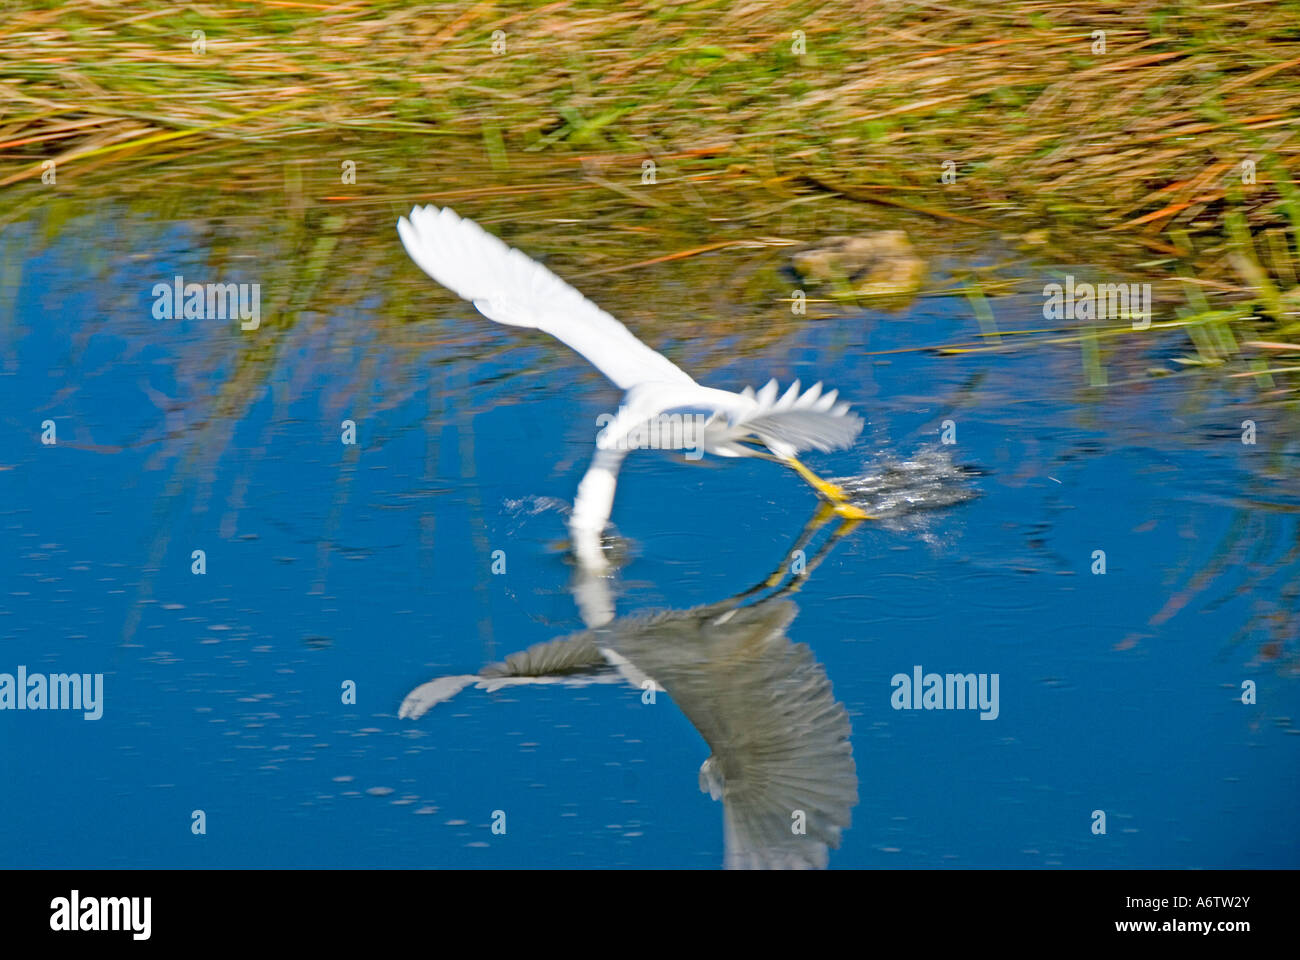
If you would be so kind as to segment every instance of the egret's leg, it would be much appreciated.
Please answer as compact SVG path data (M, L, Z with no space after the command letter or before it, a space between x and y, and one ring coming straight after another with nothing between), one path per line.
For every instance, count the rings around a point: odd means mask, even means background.
M816 490L831 502L838 502L847 499L846 495L842 489L836 485L822 479L793 456L785 458L784 462L793 469Z
M786 556L769 577L763 582L762 587L771 588L776 586L782 582L790 568L791 561L795 554L803 551L819 530L828 522L835 512L831 504L822 501L818 506L813 516L805 527L795 544L791 547Z
M857 517L845 517L840 525L823 543L816 553L808 558L803 572L790 578L783 586L769 594L765 599L770 600L797 592L811 575L813 571L829 554L834 545L857 526L858 521ZM834 506L823 504L828 512L838 512Z
M822 496L833 505L836 513L842 517L855 520L872 519L866 512L848 502L847 494L839 486L822 479L793 456L779 458L785 464L794 470Z

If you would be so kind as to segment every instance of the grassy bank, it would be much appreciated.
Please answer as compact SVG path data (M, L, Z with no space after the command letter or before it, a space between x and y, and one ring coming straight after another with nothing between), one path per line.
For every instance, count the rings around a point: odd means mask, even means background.
M0 196L11 195L14 209L41 201L41 176L52 159L63 190L80 178L194 176L206 164L242 164L253 181L287 154L332 145L366 158L366 187L308 191L342 205L442 197L504 215L500 203L549 205L555 216L604 192L639 208L694 206L749 226L744 238L696 235L668 248L684 255L713 244L808 238L856 227L856 209L902 219L941 242L992 234L1045 261L1083 263L1154 281L1164 318L1204 329L1193 337L1200 360L1211 364L1253 342L1259 369L1293 366L1300 325L1300 189L1300 3L849 3L434 3L253 1L192 4L72 2L9 4L0 32ZM472 183L456 171L480 170Z

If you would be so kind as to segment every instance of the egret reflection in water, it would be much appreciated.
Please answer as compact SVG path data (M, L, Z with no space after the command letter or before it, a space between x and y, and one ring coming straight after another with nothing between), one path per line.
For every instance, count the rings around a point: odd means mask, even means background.
M810 556L804 552L835 514L823 503L780 565L764 581L726 600L688 609L626 616L564 638L536 644L474 674L437 678L414 689L405 697L398 715L415 719L472 684L488 692L525 684L554 683L576 686L626 682L639 689L668 693L713 751L699 770L700 789L723 803L725 867L737 869L826 867L829 849L837 847L859 797L847 710L834 696L829 678L807 644L792 642L786 634L799 609L789 598L857 521L843 519Z

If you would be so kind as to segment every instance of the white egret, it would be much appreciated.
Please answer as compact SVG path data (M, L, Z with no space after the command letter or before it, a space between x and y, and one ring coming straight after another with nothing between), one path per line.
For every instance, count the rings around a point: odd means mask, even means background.
M429 276L475 306L484 316L502 324L544 330L582 355L626 393L620 410L597 436L595 457L579 485L569 523L578 559L591 568L605 568L600 538L611 514L618 472L628 449L639 446L648 426L664 418L698 416L703 435L695 441L704 452L725 457L762 457L792 468L847 519L871 519L837 486L818 477L795 456L808 448L827 451L849 447L862 429L862 421L832 390L823 394L821 382L803 392L797 380L781 394L774 379L757 392L748 387L739 393L702 386L661 354L647 347L614 318L540 264L449 208L417 207L397 222L398 233L409 255Z

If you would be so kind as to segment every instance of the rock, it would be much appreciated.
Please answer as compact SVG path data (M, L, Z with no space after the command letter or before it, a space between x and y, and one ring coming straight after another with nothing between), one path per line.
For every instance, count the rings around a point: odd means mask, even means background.
M793 256L793 264L797 272L806 279L847 285L849 292L858 296L893 296L910 294L919 290L925 271L925 264L915 253L905 232L898 230L884 230L856 237L843 236L831 237L805 248Z

